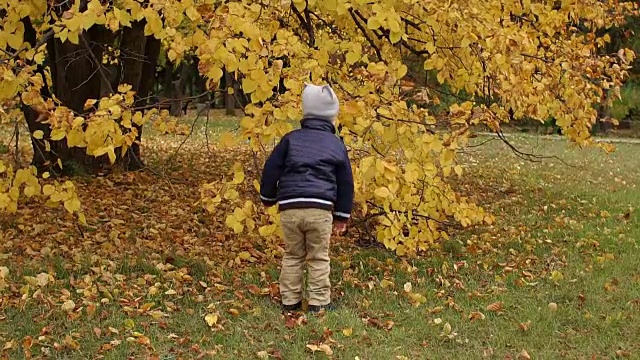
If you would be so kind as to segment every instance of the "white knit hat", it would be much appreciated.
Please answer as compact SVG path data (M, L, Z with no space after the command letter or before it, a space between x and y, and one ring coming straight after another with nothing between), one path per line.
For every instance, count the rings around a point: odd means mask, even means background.
M319 86L311 84L305 84L302 94L302 102L303 114L305 118L309 117L322 119L329 121L334 121L339 111L339 101L333 90L329 85Z

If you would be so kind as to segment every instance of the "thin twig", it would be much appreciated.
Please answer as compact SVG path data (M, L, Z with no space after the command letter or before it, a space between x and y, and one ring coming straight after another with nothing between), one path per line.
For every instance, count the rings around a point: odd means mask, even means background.
M191 126L191 128L189 133L170 157L168 158L167 163L171 163L173 159L181 149L182 147L191 136L194 132L195 126L200 117L205 110L208 110L208 107L205 107L199 111L198 112Z
M87 49L88 50L91 57L96 64L98 68L100 74L102 78L108 86L110 91L110 95L115 93L112 86L110 81L106 75L103 70L102 64L97 58L91 49L89 44L85 37L81 34L80 36L82 40L84 45Z
M573 168L577 168L580 166L573 165L566 162L566 161L555 155L553 156L548 156L524 152L519 149L507 140L502 131L499 130L495 132L499 139L505 144L513 151L515 155L522 159L530 162L534 162L538 163L546 159L554 159L569 167Z
M20 135L18 119L14 121L15 127L14 133L15 135L15 165L16 169L20 167L19 150L19 135Z
M412 213L412 216L421 218L434 221L442 225L449 226L453 226L450 222L439 220L427 215L416 213ZM383 207L374 203L371 201L367 201L367 204L376 208L381 211L381 213L376 215L376 216L380 216L388 214L387 213ZM398 213L407 214L408 212L409 211L405 211L395 210L391 208L390 207L390 212L394 213Z
M497 140L494 138L489 138L489 139L478 144L470 145L464 147L466 148L473 148L482 146L492 141Z

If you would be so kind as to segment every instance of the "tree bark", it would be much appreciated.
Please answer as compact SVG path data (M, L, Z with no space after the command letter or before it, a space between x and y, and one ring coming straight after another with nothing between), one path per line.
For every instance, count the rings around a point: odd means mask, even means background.
M178 69L179 74L177 79L172 79L171 86L171 103L170 114L173 116L180 116L185 105L185 88L188 81L189 75L189 66L183 61L180 65Z
M236 116L235 107L235 95L229 91L235 90L231 73L229 73L225 68L224 72L226 89L225 94L225 103L226 115L231 116Z

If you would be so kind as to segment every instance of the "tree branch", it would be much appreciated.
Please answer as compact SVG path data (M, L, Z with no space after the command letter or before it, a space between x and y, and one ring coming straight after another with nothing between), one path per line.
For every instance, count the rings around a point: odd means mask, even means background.
M309 15L308 10L308 0L307 2L307 6L305 9L306 20L292 1L291 8L294 13L307 32L309 38L308 43L309 47L315 48L315 36L312 24L311 24Z
M356 12L352 9L350 7L349 12L356 25L363 35L367 40L376 53L377 56L379 60L386 63L382 56L382 54L379 48L367 33L366 29L364 27L357 18L356 16Z

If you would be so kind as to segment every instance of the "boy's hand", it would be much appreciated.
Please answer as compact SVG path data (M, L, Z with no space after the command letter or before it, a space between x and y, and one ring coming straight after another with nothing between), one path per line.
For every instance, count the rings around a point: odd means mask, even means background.
M344 233L346 233L347 226L347 222L341 221L337 221L333 223L333 233L338 236L344 235Z

